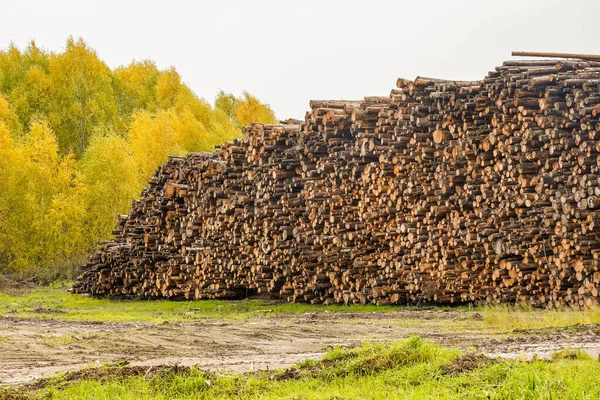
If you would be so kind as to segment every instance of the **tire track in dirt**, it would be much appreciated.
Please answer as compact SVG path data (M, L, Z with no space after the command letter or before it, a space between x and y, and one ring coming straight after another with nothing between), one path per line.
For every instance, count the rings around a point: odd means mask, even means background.
M510 335L444 328L444 322L458 318L472 318L476 313L465 311L435 312L408 311L377 313L309 313L302 315L267 317L243 321L156 324L144 323L107 323L9 318L0 318L0 384L19 384L67 370L73 370L108 362L125 361L134 366L154 366L172 364L186 366L197 365L204 369L240 372L288 367L303 359L319 359L325 350L334 346L356 346L365 341L398 340L415 334L445 346L463 348L474 347L491 356L532 358L535 353L539 358L549 357L551 353L567 347L580 348L597 358L600 351L600 325L587 325L567 328L514 332Z

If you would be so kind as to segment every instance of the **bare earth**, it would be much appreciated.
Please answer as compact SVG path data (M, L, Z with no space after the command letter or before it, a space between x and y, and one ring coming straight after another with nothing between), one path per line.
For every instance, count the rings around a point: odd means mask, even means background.
M106 362L127 361L130 365L151 367L164 364L197 365L204 369L239 372L287 367L301 360L320 358L325 350L335 345L355 346L364 341L395 340L415 334L445 346L463 348L474 347L491 356L532 358L534 354L543 359L561 348L572 347L581 348L597 358L600 351L600 325L587 325L573 328L529 331L501 335L471 331L467 328L456 331L441 327L444 322L477 317L476 313L464 311L441 311L436 309L382 313L309 313L302 315L262 318L254 318L248 321L155 324L135 323L95 323L9 318L0 318L0 384L19 384L62 371L76 369Z

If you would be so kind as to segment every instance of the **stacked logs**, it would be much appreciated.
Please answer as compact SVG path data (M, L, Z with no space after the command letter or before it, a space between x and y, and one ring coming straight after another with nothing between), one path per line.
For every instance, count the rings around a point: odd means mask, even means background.
M364 304L495 302L589 306L599 298L600 214L600 62L579 60L507 61L478 82L450 81L420 77L411 81L400 79L388 97L367 97L362 101L313 101L304 121L280 125L255 124L245 129L243 138L224 145L213 153L194 153L182 158L172 158L157 170L139 200L133 202L129 215L120 217L113 241L104 243L88 262L73 289L78 293L178 299L238 298L257 293L281 297L293 302Z

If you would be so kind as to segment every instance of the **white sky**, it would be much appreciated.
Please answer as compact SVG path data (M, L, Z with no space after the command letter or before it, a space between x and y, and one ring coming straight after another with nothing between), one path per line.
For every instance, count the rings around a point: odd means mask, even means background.
M570 0L469 1L465 0L395 1L362 0L330 1L238 0L188 1L122 0L82 1L57 0L47 1L17 0L0 3L0 48L6 48L11 41L22 48L32 39L45 49L61 52L68 36L81 37L112 67L147 58L155 61L160 68L175 67L189 86L200 96L212 102L219 88L237 94L247 90L272 106L279 118L303 118L310 99L359 99L367 95L388 95L398 77L413 78L418 75L454 79L478 79L510 56L512 50L600 53L600 1Z

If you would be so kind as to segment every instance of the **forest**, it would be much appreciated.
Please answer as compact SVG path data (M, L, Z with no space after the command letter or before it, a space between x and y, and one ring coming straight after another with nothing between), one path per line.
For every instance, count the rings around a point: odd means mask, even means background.
M220 91L212 105L193 92L174 68L162 70L151 60L134 61L127 65L111 69L83 39L68 38L63 52L51 52L40 48L32 41L24 50L12 45L0 52L0 274L33 277L45 281L71 277L78 264L100 241L110 238L118 214L126 213L133 199L139 195L156 168L170 156L182 156L189 152L212 151L215 146L240 136L242 126L255 122L274 123L276 119L270 107L248 93L238 96Z

